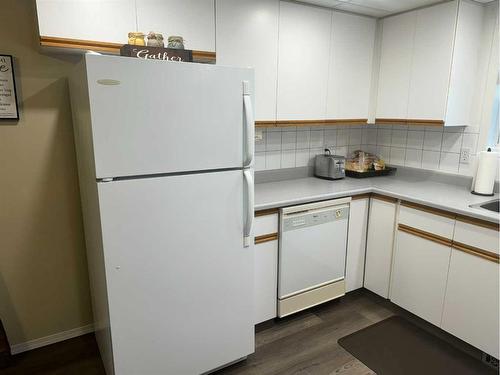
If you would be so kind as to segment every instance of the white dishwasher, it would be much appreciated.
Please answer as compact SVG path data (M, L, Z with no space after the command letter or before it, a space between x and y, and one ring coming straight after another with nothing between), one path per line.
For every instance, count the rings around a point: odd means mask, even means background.
M278 281L278 316L283 317L333 299L343 296L345 292L345 270L350 197L290 207L282 208L280 212L279 270Z

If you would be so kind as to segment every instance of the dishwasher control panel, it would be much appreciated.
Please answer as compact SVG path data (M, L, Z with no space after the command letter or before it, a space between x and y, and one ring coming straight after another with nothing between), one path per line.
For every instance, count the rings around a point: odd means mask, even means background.
M312 212L296 213L292 215L283 217L283 231L288 231L307 227L317 225L334 221L339 220L347 220L349 213L349 206L344 206L342 207L337 207L330 209L314 211Z

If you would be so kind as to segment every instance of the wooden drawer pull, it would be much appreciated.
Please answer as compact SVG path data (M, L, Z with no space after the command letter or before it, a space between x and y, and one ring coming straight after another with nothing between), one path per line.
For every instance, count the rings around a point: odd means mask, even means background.
M436 235L425 231L408 226L403 224L399 224L398 229L403 232L419 237L423 238L430 241L446 246L450 247L452 244L452 240L447 238Z
M458 242L453 242L452 247L457 250L476 256L480 257L487 260L497 263L500 263L500 255L495 253L494 253L481 249L465 244Z
M268 234L257 236L255 237L254 242L255 244L259 244L271 241L277 240L278 238L278 233L271 233L273 234Z

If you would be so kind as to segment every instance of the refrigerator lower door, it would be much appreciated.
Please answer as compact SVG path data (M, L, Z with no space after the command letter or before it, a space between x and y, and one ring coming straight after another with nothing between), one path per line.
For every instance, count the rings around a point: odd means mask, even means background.
M254 351L253 300L253 248L243 248L244 212L244 185L243 170L116 181L98 184L102 226L115 374L200 374L244 357Z

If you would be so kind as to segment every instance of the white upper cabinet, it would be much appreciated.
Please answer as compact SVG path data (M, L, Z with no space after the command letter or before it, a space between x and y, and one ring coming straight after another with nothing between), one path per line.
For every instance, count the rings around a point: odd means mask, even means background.
M449 2L440 5L419 10L417 15L413 51L412 72L411 70L408 104L408 119L444 119L447 99L453 48L454 31L457 9L457 2Z
M330 53L330 64L328 80L327 110L326 117L330 119L367 119L370 99L370 85L372 73L372 63L375 38L376 20L371 18L333 11Z
M376 118L394 118L403 119L407 118L408 108L408 98L410 82L412 50L416 19L416 13L415 11L388 18L383 20L383 25L378 89Z
M481 43L481 33L484 14L484 8L481 4L460 0L455 0L384 19L383 24L376 118L385 119L421 120L442 123L446 126L463 126L471 124L472 100L475 94L478 56Z
M216 0L216 16L217 64L236 66L254 67L255 73L255 110L256 120L276 120L276 91L277 79L279 0Z
M215 0L136 0L137 8L137 29L144 32L154 31L162 33L166 43L168 36L177 35L184 37L184 44L186 49L206 51L215 51Z
M281 1L280 6L279 29L279 49L277 103L277 120L283 120L325 119L327 92L332 11L324 8Z
M136 15L135 0L105 0L99 1L77 0L70 1L64 0L36 0L38 23L40 36L107 42L118 43L127 43L128 33L136 30Z
M488 10L479 4L465 1L461 1L459 5L458 16L453 54L453 64L452 64L447 107L445 121L445 125L452 126L456 126L471 125L472 119L472 104L477 81L478 63L478 57L481 44L483 23L485 19L485 15Z

